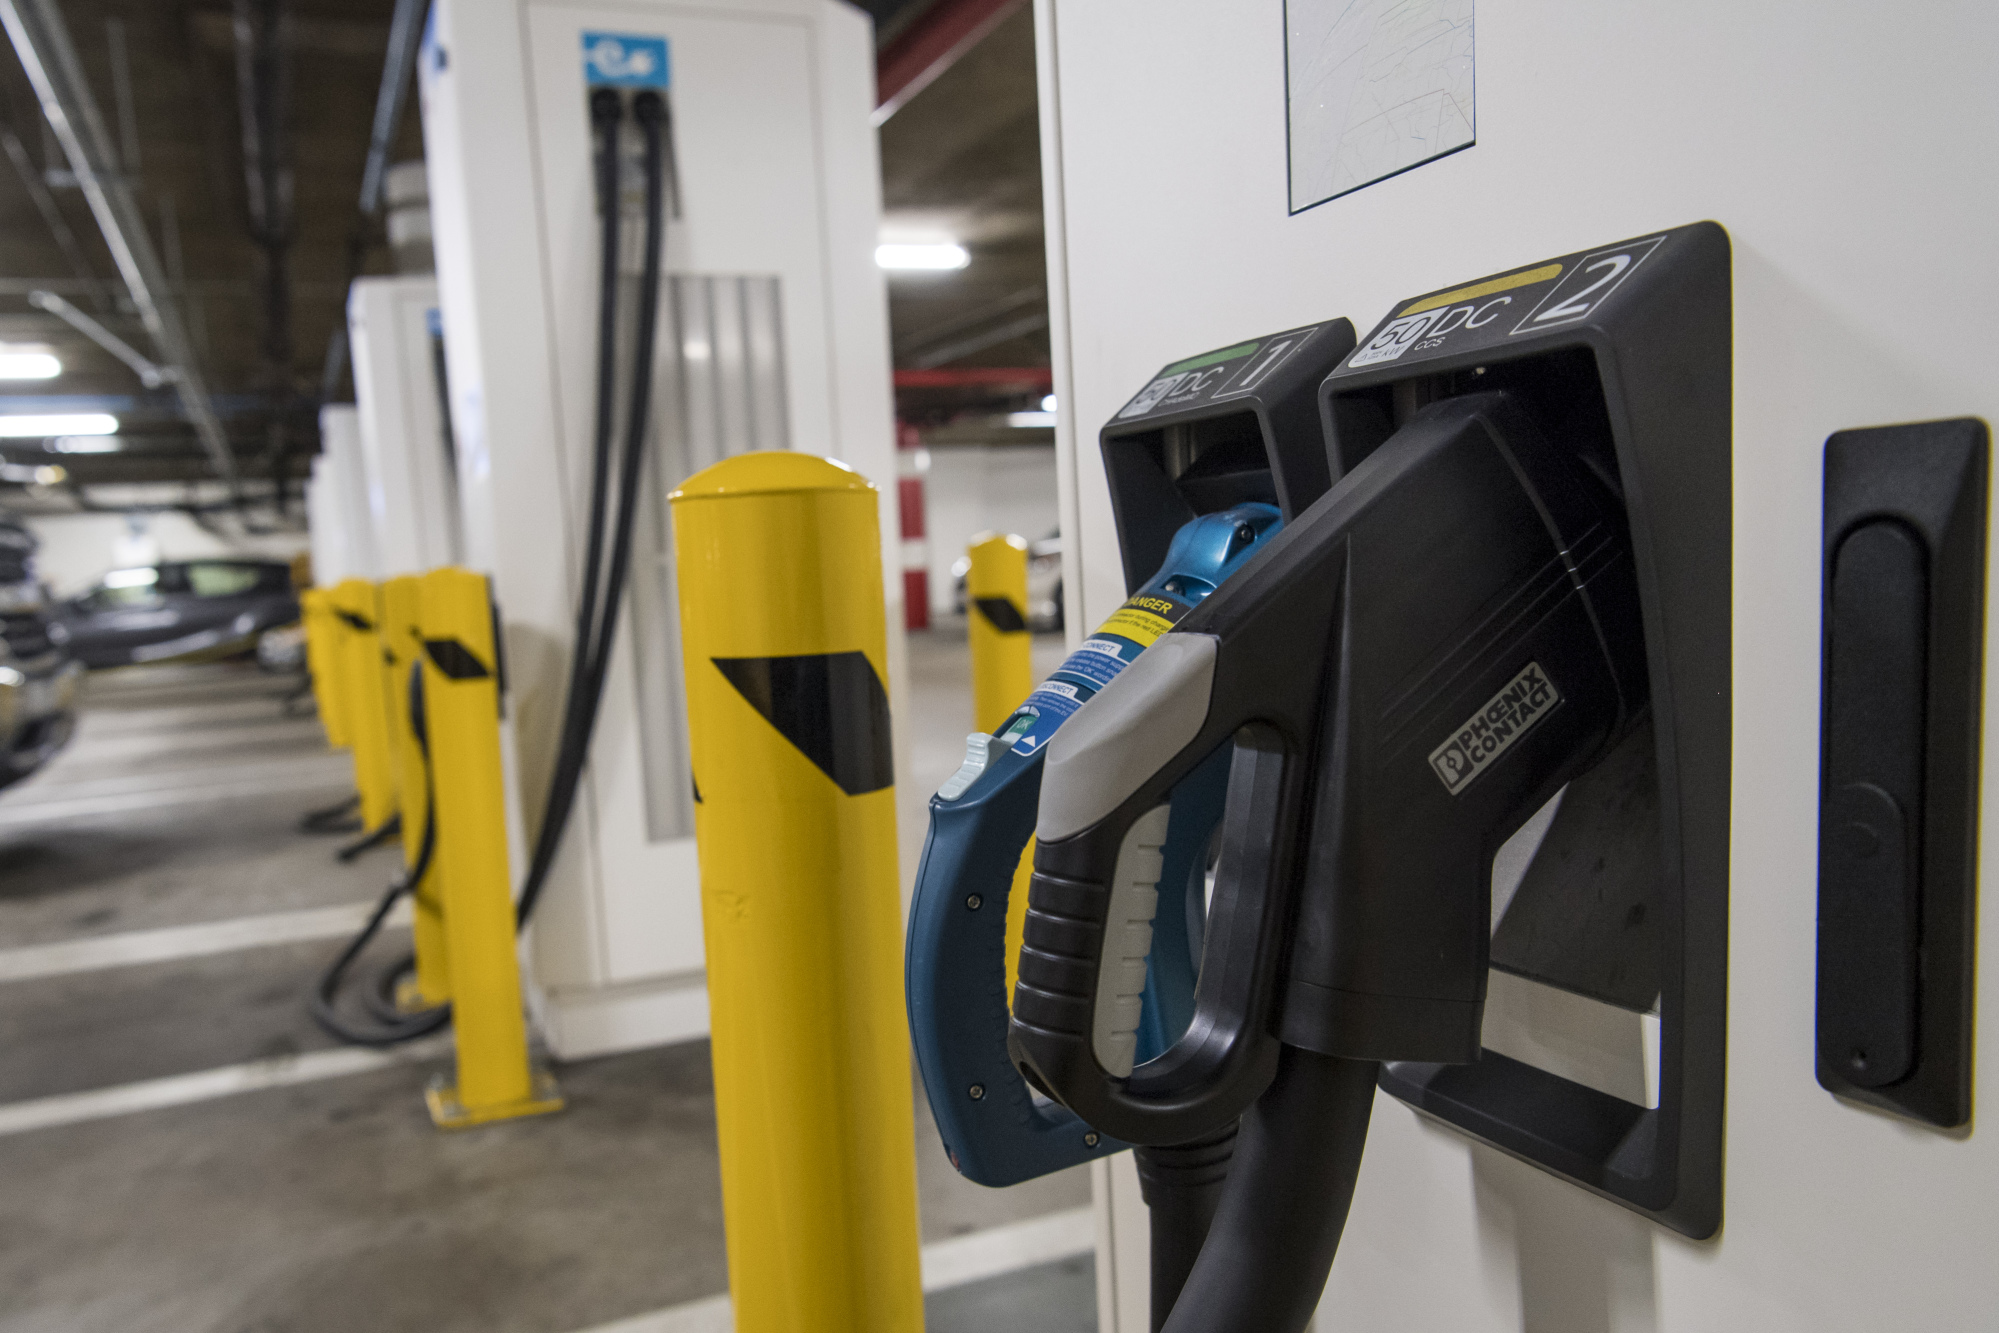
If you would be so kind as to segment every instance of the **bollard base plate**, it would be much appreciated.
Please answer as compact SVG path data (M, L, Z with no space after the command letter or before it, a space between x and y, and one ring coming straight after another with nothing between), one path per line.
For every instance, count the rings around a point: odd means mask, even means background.
M443 1129L463 1129L503 1120L550 1113L561 1110L565 1104L553 1075L544 1070L533 1070L531 1074L531 1092L526 1098L468 1108L459 1100L456 1085L442 1075L437 1076L426 1090L425 1099L434 1124Z
M438 1007L449 1002L448 997L433 999L424 993L421 982L415 976L406 976L397 983L394 994L394 1006L399 1013L414 1014Z

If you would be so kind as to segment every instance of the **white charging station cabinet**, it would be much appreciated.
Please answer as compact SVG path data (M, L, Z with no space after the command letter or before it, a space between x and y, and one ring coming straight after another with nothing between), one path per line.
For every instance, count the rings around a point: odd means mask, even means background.
M305 492L314 583L322 588L352 577L375 579L385 576L378 531L368 494L367 468L358 409L350 404L331 404L320 409L321 452L315 457Z
M1447 0L1396 6L1273 0L1219 6L1184 0L1036 0L1061 476L1072 635L1104 618L1126 595L1095 431L1160 364L1195 349L1334 316L1349 316L1364 339L1399 300L1556 256L1711 218L1729 231L1733 270L1733 770L1723 1226L1716 1238L1694 1242L1379 1095L1357 1195L1318 1321L1320 1327L1510 1333L1762 1333L1992 1325L1991 1251L1999 1232L1999 1147L1967 1130L1936 1130L1831 1096L1814 1078L1815 915L1817 910L1822 457L1829 435L1853 427L1999 414L1999 257L1990 221L1999 211L1999 8L1969 0L1916 6L1691 3L1611 6L1549 0L1483 5ZM1127 1158L1098 1165L1100 1324L1108 1333L1146 1330L1146 1214ZM1306 116L1332 117L1353 157L1301 163L1287 153L1328 150L1329 134L1287 134L1287 60ZM1576 1049L1559 1018L1516 1008L1504 1014L1515 1049ZM1977 997L1986 1017L1999 1013L1999 939L1989 930L1977 953ZM1999 1095L1999 1056L1988 1036L1977 1054L1974 1106ZM1988 705L1983 812L1999 810ZM1380 135L1440 134L1392 161ZM1987 839L1979 868L1989 884L1998 853Z
M347 317L368 506L379 538L381 562L388 575L420 574L459 561L456 461L444 409L442 366L442 328L435 280L428 276L362 277L350 288Z
M587 523L596 344L598 242L585 59L604 42L666 43L676 209L667 219L652 441L626 608L576 809L530 935L530 993L545 1036L558 1056L573 1057L704 1035L708 1012L665 492L700 466L749 449L790 448L838 458L881 486L885 595L892 628L903 619L893 496L894 440L884 282L873 261L880 211L872 30L861 12L834 0L730 0L698 5L643 0L617 5L535 0L440 0L431 13L419 73L466 565L491 575L504 623L514 806L536 820L554 759ZM899 714L904 681L899 629L891 631L891 701ZM526 840L518 840L515 875L525 870Z

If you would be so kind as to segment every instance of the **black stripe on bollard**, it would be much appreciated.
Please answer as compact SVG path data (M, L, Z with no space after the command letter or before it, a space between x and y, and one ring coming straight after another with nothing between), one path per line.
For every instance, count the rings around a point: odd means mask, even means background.
M1026 631L1028 627L1021 610L1007 597L980 597L973 600L979 611L996 630L1003 633L1017 633Z
M493 674L476 655L456 639L425 639L423 643L426 654L434 666L450 680L471 680L485 678Z
M731 685L790 742L849 796L857 796L893 785L893 767L888 704L883 686L864 653L857 650L843 653L711 659Z

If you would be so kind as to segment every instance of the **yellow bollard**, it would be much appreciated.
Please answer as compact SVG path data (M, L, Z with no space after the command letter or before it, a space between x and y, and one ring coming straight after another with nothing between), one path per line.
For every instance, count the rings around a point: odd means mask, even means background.
M1019 536L989 533L976 537L968 548L967 601L975 728L995 733L1035 687L1031 656L1032 637L1026 624L1028 544ZM1006 994L1010 1001L1015 985L1019 950L1023 940L1034 845L1031 838L1017 869L1008 900L1006 947Z
M306 634L307 662L316 708L330 747L337 749L347 748L351 743L346 726L341 661L344 627L333 612L330 592L316 588L305 588L300 593L301 612Z
M345 580L331 590L333 611L346 630L341 639L341 687L349 740L353 752L362 825L370 831L378 828L397 812L397 787L394 755L383 672L378 586L358 578Z
M1027 592L1027 544L1021 537L987 532L974 539L968 550L967 599L975 729L994 733L1034 688L1031 654L1032 637L1026 622Z
M444 567L421 577L421 623L424 652L423 687L443 909L457 1061L456 1085L434 1083L426 1096L435 1124L457 1128L560 1109L563 1103L551 1077L529 1066L507 848L499 724L499 682L494 620L487 579L467 570Z
M417 576L400 576L382 585L382 637L390 718L396 753L405 866L413 870L417 865L427 823L431 819L430 787L423 741L417 735L411 710L410 678L422 661L422 581ZM433 1008L449 1001L448 965L440 891L440 860L434 853L427 869L410 891L414 909L413 933L416 964L414 980L396 997L400 1007L413 1011Z
M846 466L797 452L740 455L698 473L671 495L678 566L730 1288L737 1333L916 1333L922 1326L910 1057L902 1008L901 933L877 491Z

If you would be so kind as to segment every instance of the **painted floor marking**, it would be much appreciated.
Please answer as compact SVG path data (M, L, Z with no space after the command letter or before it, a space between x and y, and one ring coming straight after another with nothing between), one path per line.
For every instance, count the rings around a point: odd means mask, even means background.
M312 765L293 767L251 778L235 772L227 781L184 785L105 795L63 796L49 800L0 802L0 828L15 828L63 820L247 799L261 796L319 790L335 790L352 785L351 771L344 765L315 761ZM35 790L54 791L54 785Z
M424 1062L450 1052L450 1037L434 1037L388 1050L345 1047L273 1058L117 1086L0 1105L0 1136L10 1135L194 1103L232 1095L294 1085Z
M1095 1244L1094 1210L1085 1206L976 1232L925 1245L921 1253L924 1291L935 1292L1093 1252ZM584 1333L734 1333L730 1298L723 1294L594 1327Z
M19 981L204 956L240 950L345 936L360 930L376 903L362 902L66 940L0 950L0 983ZM411 907L405 898L392 912L385 925L403 925L411 919Z

